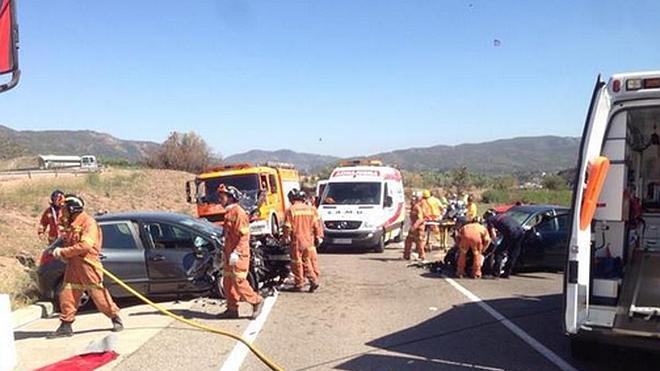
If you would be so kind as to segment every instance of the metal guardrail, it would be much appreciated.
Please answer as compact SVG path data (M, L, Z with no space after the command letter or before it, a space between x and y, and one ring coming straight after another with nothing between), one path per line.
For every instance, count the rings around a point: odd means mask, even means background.
M56 176L59 174L83 174L101 172L102 168L70 168L48 169L42 169L36 168L34 169L28 169L6 170L0 171L0 179L6 178L10 178L25 177L32 178L32 176L52 175Z

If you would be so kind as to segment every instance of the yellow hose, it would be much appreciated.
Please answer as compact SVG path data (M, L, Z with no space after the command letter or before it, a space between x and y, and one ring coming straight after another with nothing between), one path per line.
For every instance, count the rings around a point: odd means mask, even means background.
M171 312L158 304L153 302L134 289L103 267L100 263L90 259L84 258L86 263L100 270L129 292L144 302L162 313L176 320L184 323L196 328L209 332L229 337L244 344L249 350L267 366L272 370L282 371L284 369L280 367L252 345L240 336L230 332L205 325L182 317Z

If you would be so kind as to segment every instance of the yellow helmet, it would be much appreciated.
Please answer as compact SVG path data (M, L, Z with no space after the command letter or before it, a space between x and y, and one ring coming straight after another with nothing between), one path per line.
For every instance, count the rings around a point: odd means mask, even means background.
M431 193L430 190L427 189L423 191L422 196L422 197L426 199L426 198L430 198L431 197Z

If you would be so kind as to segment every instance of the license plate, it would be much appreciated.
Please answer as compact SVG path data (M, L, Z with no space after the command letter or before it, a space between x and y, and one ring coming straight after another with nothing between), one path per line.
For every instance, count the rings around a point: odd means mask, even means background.
M337 238L333 240L334 243L339 244L350 244L352 243L352 239L346 238Z

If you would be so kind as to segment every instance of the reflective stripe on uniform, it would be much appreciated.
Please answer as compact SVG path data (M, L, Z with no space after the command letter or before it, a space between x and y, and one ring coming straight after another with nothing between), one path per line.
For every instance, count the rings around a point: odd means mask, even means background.
M249 272L235 272L232 271L228 272L223 272L223 275L227 277L235 277L239 279L247 279L248 273Z
M314 216L317 214L313 211L315 210L292 210L291 213L293 217L302 216Z
M75 283L65 283L63 287L64 290L68 289L73 290L80 290L99 289L103 289L104 287L102 282L100 283L79 284Z
M96 241L93 238L89 237L84 237L81 239L81 243L82 242L89 244L90 246L94 246Z

